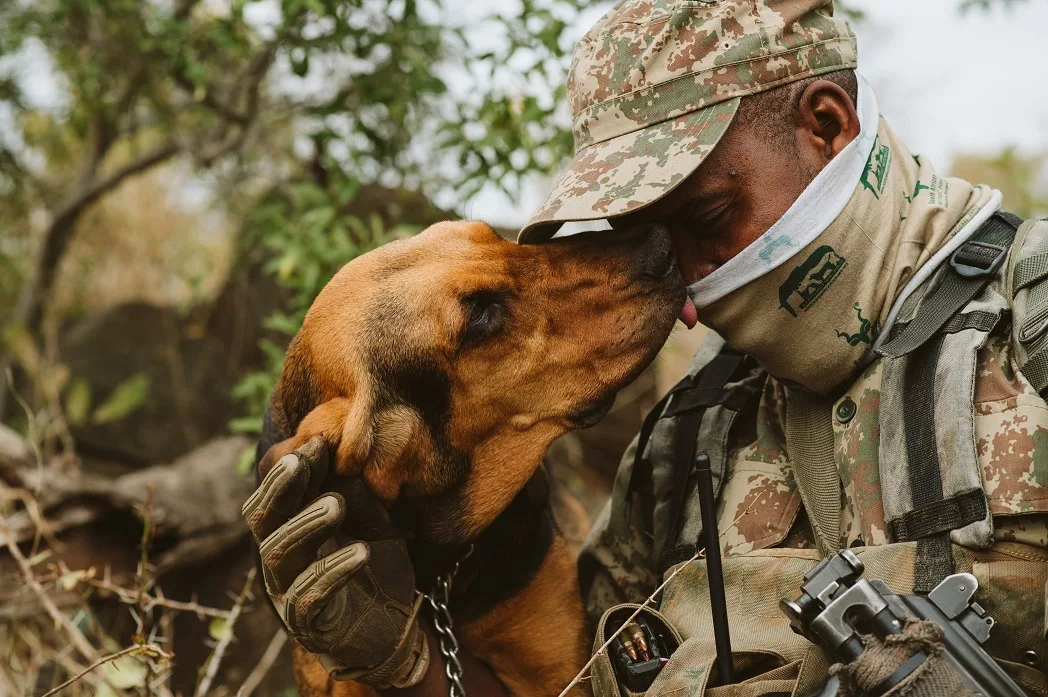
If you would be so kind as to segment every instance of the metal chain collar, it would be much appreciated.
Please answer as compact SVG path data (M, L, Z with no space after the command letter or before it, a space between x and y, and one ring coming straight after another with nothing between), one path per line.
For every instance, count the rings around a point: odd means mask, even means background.
M461 563L472 554L474 548L471 544L465 554L456 562L451 570L445 574L438 576L432 591L424 596L433 610L433 623L438 635L440 652L445 659L445 672L450 684L449 697L465 697L466 692L461 680L463 672L462 666L458 658L459 644L454 634L452 617L449 609L452 583L459 570Z

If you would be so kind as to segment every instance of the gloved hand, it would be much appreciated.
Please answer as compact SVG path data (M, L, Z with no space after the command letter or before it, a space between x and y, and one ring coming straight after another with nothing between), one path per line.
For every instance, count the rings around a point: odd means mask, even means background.
M944 656L943 629L932 621L914 621L906 622L903 633L882 638L872 635L863 637L866 648L859 658L848 664L836 664L830 671L840 677L840 697L859 697L866 694L875 697L891 696L922 697L974 697L973 693ZM886 679L919 651L924 652L928 658L902 681L887 691L883 688Z
M429 664L428 644L416 621L422 598L415 590L415 578L404 538L390 519L387 511L358 478L327 477L328 451L322 438L314 438L299 450L279 459L243 507L244 517L260 549L266 590L291 636L307 650L315 654L334 679L361 681L379 689L412 686L421 680ZM321 493L321 487L335 490Z

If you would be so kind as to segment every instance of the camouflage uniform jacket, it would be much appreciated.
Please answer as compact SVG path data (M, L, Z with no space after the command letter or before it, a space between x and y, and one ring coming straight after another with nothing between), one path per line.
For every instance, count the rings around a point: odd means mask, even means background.
M973 394L976 449L996 540L988 550L972 550L953 545L957 570L973 571L980 581L980 601L998 621L990 650L999 658L1018 663L1029 649L1048 659L1046 592L1048 577L1048 406L1018 370L1009 322L1002 322L977 354ZM799 586L800 575L819 558L802 503L784 433L787 391L778 381L757 369L737 383L753 391L750 406L732 417L714 407L707 411L698 439L708 447L723 448L725 470L717 507L734 647L743 653L778 655L778 664L801 663L805 658L804 641L791 636L776 602ZM836 463L842 484L841 545L866 553L867 576L884 578L898 592L912 592L914 543L893 543L882 504L879 451L882 360L864 371L836 402L832 411ZM655 494L627 493L637 441L625 452L609 502L597 520L579 559L580 585L593 625L615 604L642 602L675 567L665 562L665 506L658 493L659 464L654 463ZM655 695L686 688L685 694L701 694L712 648L702 560L692 564L665 589L659 608L682 637L696 665L652 686ZM669 453L674 421L660 421L643 457L655 461ZM697 497L689 480L680 539L697 535ZM719 352L724 342L712 333L694 358L689 374L695 374ZM1024 684L1048 694L1043 675L1034 670ZM710 442L706 429L720 429L725 434Z

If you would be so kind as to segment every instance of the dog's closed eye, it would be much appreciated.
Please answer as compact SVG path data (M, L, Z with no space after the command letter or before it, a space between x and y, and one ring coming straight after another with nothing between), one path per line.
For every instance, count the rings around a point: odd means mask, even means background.
M506 294L502 292L489 290L484 290L467 294L462 300L465 318L464 330L461 335L460 344L464 346L490 337L502 330L506 324L509 314L506 302Z

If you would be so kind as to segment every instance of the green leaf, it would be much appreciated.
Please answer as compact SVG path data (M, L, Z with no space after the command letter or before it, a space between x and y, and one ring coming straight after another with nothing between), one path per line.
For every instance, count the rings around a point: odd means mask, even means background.
M263 321L264 328L280 332L289 336L292 336L298 332L301 326L301 319L280 312L276 312L268 317Z
M143 373L138 373L117 385L109 396L94 412L92 418L93 424L103 424L122 419L133 412L144 404L150 389L150 381L147 375Z
M220 617L216 617L209 622L208 631L211 638L218 641L232 637L232 628L226 619Z
M86 569L73 570L61 575L58 579L58 583L65 591L72 591L81 581L94 577L94 567Z
M36 375L40 368L41 358L38 348L31 335L22 325L11 325L4 332L4 341L17 363L31 375Z
M248 447L241 452L238 458L235 471L238 476L247 476L253 472L255 465L255 458L256 452L254 447Z
M144 687L148 676L148 669L145 663L137 657L132 655L125 655L100 667L103 678L115 688L119 690L126 690L138 687Z
M261 434L262 426L262 421L261 417L255 416L248 416L233 419L229 422L228 427L231 433L246 434L251 434L256 435Z
M76 378L70 382L65 395L65 417L71 425L78 426L86 423L90 413L91 399L91 393L89 384L84 378Z

